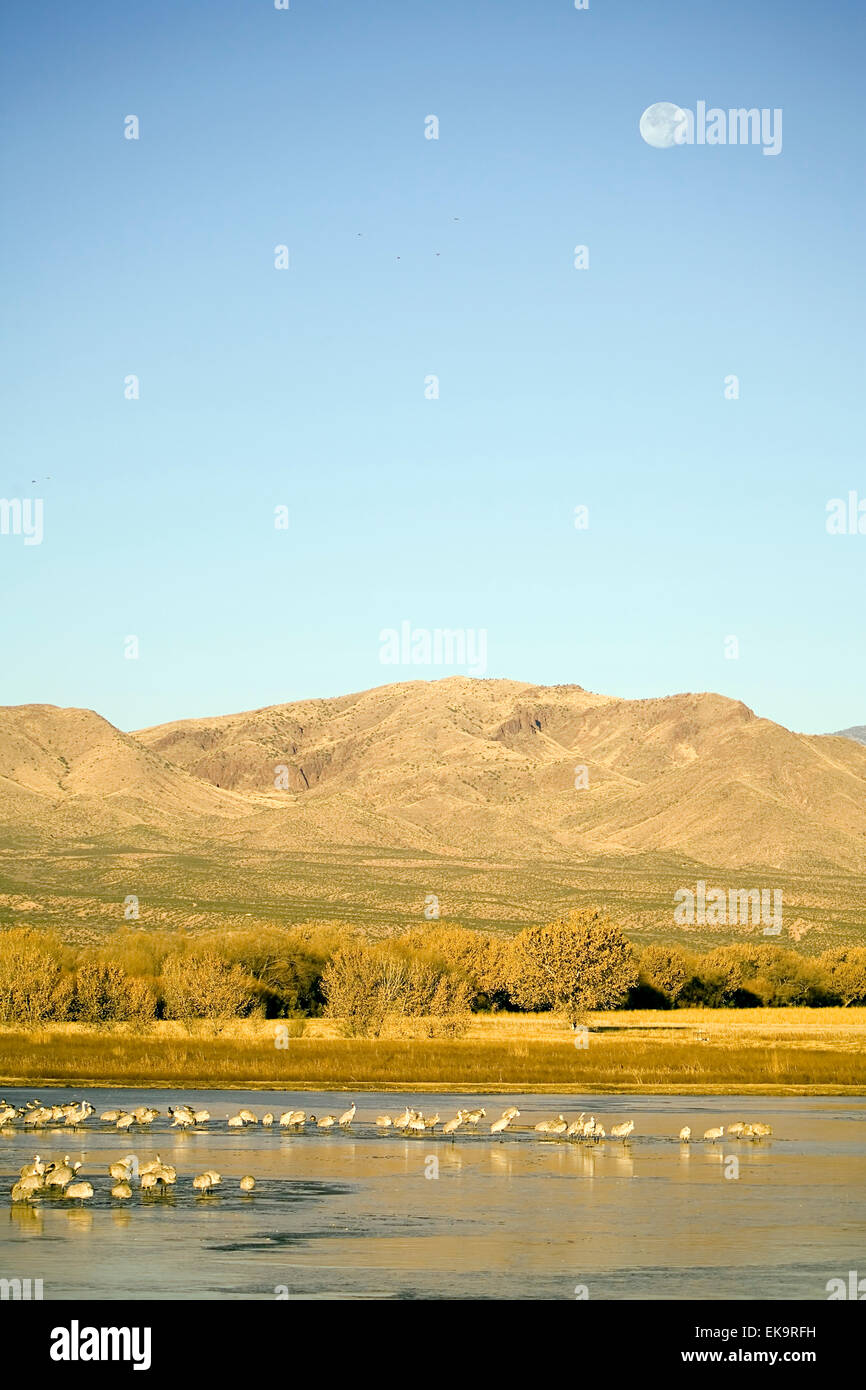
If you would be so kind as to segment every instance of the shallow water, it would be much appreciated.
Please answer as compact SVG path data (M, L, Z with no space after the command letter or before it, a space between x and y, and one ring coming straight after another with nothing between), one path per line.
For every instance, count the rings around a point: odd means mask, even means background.
M352 1132L227 1129L225 1117L245 1106L260 1115L298 1107L317 1114L341 1113L354 1099L345 1093L140 1091L118 1088L89 1093L98 1113L78 1129L0 1130L0 1278L42 1278L45 1298L142 1299L360 1298L574 1299L585 1289L590 1299L827 1299L826 1281L866 1267L866 1098L671 1097L360 1094ZM20 1167L37 1153L58 1159L68 1152L95 1187L94 1200L83 1204L55 1196L11 1207L8 1194ZM446 1119L461 1107L485 1106L488 1114L476 1133L460 1131L454 1141L429 1135L407 1138L375 1130L377 1113L397 1114L407 1102ZM134 1152L142 1163L158 1153L178 1169L178 1183L165 1197L138 1193L124 1205L111 1200L107 1164ZM637 1126L627 1146L608 1140L596 1146L542 1138L530 1131L539 1118L594 1112L606 1127L630 1116ZM770 1141L680 1145L676 1136L685 1123L696 1133L740 1119L768 1121L775 1131ZM162 1112L151 1128L122 1134L97 1119L100 1111L151 1104ZM211 1123L194 1133L169 1129L166 1109L184 1100L211 1112ZM509 1103L520 1106L519 1130L492 1139L485 1128ZM19 1105L31 1097L58 1104L79 1097L66 1090L6 1091L6 1098ZM222 1187L203 1197L192 1190L192 1176L210 1166L223 1173ZM256 1177L256 1191L244 1196L237 1185L245 1172Z

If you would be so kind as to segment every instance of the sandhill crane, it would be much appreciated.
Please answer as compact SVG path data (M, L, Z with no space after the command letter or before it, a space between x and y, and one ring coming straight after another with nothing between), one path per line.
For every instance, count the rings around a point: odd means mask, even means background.
M340 1127L346 1128L350 1126L356 1114L356 1104L353 1102L350 1108L340 1115L338 1122Z
M51 1118L51 1111L43 1107L39 1107L31 1110L24 1116L23 1122L26 1127L37 1127L48 1122Z
M90 1115L94 1113L94 1107L87 1101L81 1103L77 1106L71 1105L67 1111L65 1123L71 1126L84 1122Z
M16 1186L22 1191L28 1191L32 1193L43 1189L46 1185L46 1180L44 1176L40 1174L32 1174L20 1178Z
M603 1139L606 1133L602 1125L596 1121L594 1116L590 1116L589 1119L585 1120L579 1133L580 1137L597 1141Z
M633 1119L629 1121L613 1126L610 1132L611 1138L620 1139L624 1141L628 1139L635 1127Z
M441 1133L452 1136L463 1123L464 1119L462 1110L458 1114L444 1124Z
M213 1186L218 1186L221 1184L222 1180L221 1174L215 1170L205 1170L210 1179Z
M435 1115L424 1118L424 1127L431 1131L435 1130L435 1126L440 1122L440 1115L437 1111Z
M111 1189L110 1197L120 1200L129 1200L132 1196L132 1188L127 1180L120 1180Z
M585 1112L581 1112L579 1116L568 1125L566 1132L566 1137L582 1137L585 1118Z
M482 1108L477 1110L469 1112L464 1112L464 1122L476 1128L481 1118L486 1118L486 1110Z
M707 1129L703 1136L704 1141L714 1143L724 1137L724 1128L721 1126Z
M243 1128L245 1124L244 1120L239 1113L228 1118L228 1127L235 1128Z
M324 1129L329 1129L335 1125L337 1121L335 1116L330 1114L319 1118L316 1122L318 1127Z
M265 1127L272 1127L274 1122L274 1117L273 1113L267 1112L262 1118L261 1124Z
M81 1161L71 1164L69 1155L66 1155L62 1164L55 1166L46 1174L45 1181L46 1186L62 1188L73 1181L78 1170L81 1166Z
M132 1166L126 1161L112 1163L109 1167L108 1172L109 1176L113 1178L119 1182L128 1181L132 1173Z
M100 1120L105 1122L112 1123L116 1122L121 1112L117 1110L112 1110L101 1113Z
M135 1121L135 1117L130 1113L122 1113L118 1118L116 1122L116 1128L119 1130L124 1131L129 1129Z
M244 1192L250 1192L254 1190L256 1184L254 1176L246 1175L240 1179L240 1189Z
M149 1161L144 1164L139 1165L139 1173L141 1177L151 1174L162 1166L162 1161L158 1152L154 1159Z
M248 1109L243 1109L237 1113L239 1113L241 1119L247 1124L255 1124L259 1122L256 1115Z
M753 1133L759 1138L772 1136L772 1127L765 1123L761 1122L754 1122L751 1126Z
M410 1120L407 1128L412 1132L423 1133L426 1127L426 1124L423 1115L419 1112L415 1112Z
M568 1123L565 1119L563 1115L559 1114L556 1118L539 1121L534 1127L535 1131L539 1133L564 1133L568 1127Z
M4 1100L0 1100L0 1126L4 1125L8 1122L16 1118L17 1114L16 1108Z
M169 1112L172 1116L172 1127L188 1128L194 1126L196 1122L193 1112L186 1106L180 1106L173 1110L169 1106Z
M212 1190L214 1185L210 1174L206 1172L195 1176L193 1179L193 1186L194 1190L206 1193Z
M423 1117L420 1111L407 1108L401 1115L394 1118L394 1127L399 1128L405 1133L409 1131L413 1126L417 1129L419 1121L423 1126Z
M64 1195L67 1198L78 1200L86 1200L92 1198L94 1194L94 1190L90 1182L82 1180L70 1184L66 1189Z
M36 1175L41 1176L45 1173L47 1165L41 1159L39 1154L36 1153L33 1164L24 1165L19 1172L19 1177L22 1179Z
M303 1127L306 1122L306 1112L301 1110L284 1111L279 1118L279 1126L286 1128L298 1128Z
M490 1129L491 1134L502 1134L510 1124L512 1116L508 1115L504 1115L492 1123Z
M740 1136L746 1127L745 1122L740 1121L727 1127L726 1131L727 1135Z
M679 1139L681 1142L688 1143L691 1137L691 1128L688 1126L684 1126L679 1133Z
M506 1108L502 1113L502 1118L506 1118L510 1120L519 1117L520 1113L518 1107L513 1105Z
M211 1119L209 1111L204 1109L193 1112L196 1125L206 1123Z
M383 1114L376 1117L376 1124L378 1128L386 1129L392 1127L392 1120L390 1116L391 1115Z

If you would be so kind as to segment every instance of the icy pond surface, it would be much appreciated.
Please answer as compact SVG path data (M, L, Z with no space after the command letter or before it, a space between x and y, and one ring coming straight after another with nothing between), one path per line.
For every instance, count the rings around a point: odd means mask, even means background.
M93 1092L8 1090L5 1098L15 1104L89 1098L98 1112L82 1126L24 1130L19 1122L0 1130L0 1278L42 1279L44 1297L102 1299L575 1299L585 1291L590 1299L827 1299L826 1282L856 1269L866 1276L866 1098L582 1096L244 1092L178 1092L115 1088ZM8 1195L20 1168L36 1155L78 1160L96 1195L84 1204L50 1194L13 1206ZM159 1194L135 1192L125 1204L111 1198L108 1164L133 1153L141 1164L158 1154L178 1170L177 1184ZM435 1131L409 1137L376 1129L377 1114L397 1115L407 1104L446 1120L460 1108L482 1107L488 1112L475 1131L460 1130L453 1141ZM359 1109L350 1130L228 1129L226 1118L246 1106L258 1116L298 1108L317 1115L341 1114L354 1099ZM531 1127L542 1118L593 1113L606 1127L632 1117L636 1128L627 1145L608 1139L596 1145L537 1135ZM701 1143L704 1130L740 1120L769 1122L774 1137L760 1142ZM102 1111L151 1104L162 1112L150 1128L121 1133L98 1118ZM210 1123L191 1132L171 1128L167 1107L185 1100L211 1113ZM195 1193L191 1178L209 1167L222 1174L222 1185L209 1195ZM518 1105L521 1116L501 1140L488 1129L507 1105ZM699 1140L683 1146L676 1136L686 1124ZM249 1196L238 1189L244 1173L257 1179Z

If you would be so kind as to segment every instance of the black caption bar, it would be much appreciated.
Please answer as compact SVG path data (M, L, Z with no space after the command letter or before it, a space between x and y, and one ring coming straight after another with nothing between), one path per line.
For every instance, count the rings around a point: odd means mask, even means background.
M198 1376L248 1371L290 1347L294 1367L317 1358L336 1361L351 1342L356 1365L367 1363L380 1349L410 1343L425 1361L454 1333L473 1332L476 1356L495 1362L502 1353L484 1338L507 1336L510 1369L539 1354L539 1332L548 1348L560 1346L564 1364L581 1349L595 1361L599 1374L626 1365L643 1373L675 1371L698 1382L712 1368L783 1375L794 1369L826 1377L850 1364L861 1346L866 1324L860 1298L822 1302L599 1302L576 1300L569 1307L532 1301L524 1332L520 1303L437 1301L425 1312L414 1302L397 1314L384 1301L354 1301L294 1300L73 1303L5 1301L0 1304L0 1327L6 1372L38 1372L40 1381L63 1383L71 1376L92 1379L103 1367L113 1375L127 1374L139 1381L188 1365ZM339 1335L334 1330L335 1301L338 1307Z

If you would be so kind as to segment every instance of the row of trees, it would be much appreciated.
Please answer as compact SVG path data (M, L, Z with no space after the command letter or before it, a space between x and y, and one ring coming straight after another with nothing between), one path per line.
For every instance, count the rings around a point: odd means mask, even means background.
M456 1030L473 1010L563 1011L573 1022L593 1009L810 1005L866 1003L866 947L834 949L815 959L767 943L724 946L699 954L674 946L635 947L612 921L599 912L583 911L510 936L435 925L376 942L342 923L188 938L142 931L117 933L101 948L74 950L50 933L15 928L0 933L0 1022L34 1024L54 1020L77 1020L93 1024L170 1019L208 1019L215 1023L252 1014L272 1018L328 1015L339 1018L348 1034L378 1035L406 1018L430 1020L436 1031Z
M116 960L84 957L70 970L62 946L49 934L14 929L0 935L0 1022L33 1024L71 1020L92 1023L149 1021L159 1016L178 1019L197 1018L225 1019L250 1013L254 1005L253 982L238 965L232 965L211 949L197 954L174 953L166 958L162 974L155 980L131 974Z
M866 947L834 948L813 959L798 952L766 944L734 944L697 955L677 947L651 945L642 950L638 985L629 998L634 1007L678 1007L699 1005L712 1008L766 1006L770 1007L866 1004Z

